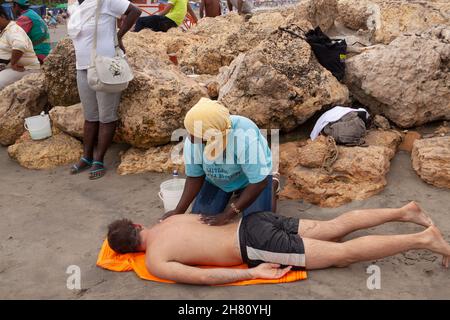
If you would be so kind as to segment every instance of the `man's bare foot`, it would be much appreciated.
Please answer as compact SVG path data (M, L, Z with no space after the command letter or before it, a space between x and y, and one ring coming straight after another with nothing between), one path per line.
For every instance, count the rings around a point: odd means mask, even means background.
M402 219L403 221L412 222L426 227L430 227L434 223L431 219L426 213L416 202L413 201L402 207L402 210L404 210L405 214L404 218Z
M439 229L433 225L428 228L422 233L424 237L425 243L425 248L439 254L443 255L442 265L448 269L448 265L450 256L450 245L443 237Z

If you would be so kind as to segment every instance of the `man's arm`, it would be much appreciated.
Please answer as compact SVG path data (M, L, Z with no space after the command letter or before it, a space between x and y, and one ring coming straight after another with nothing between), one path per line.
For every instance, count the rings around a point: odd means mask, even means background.
M201 0L199 11L200 18L203 18L205 13L205 0Z
M192 17L193 18L195 23L197 23L198 20L195 13L192 8L189 2L187 4L187 8L188 12Z
M119 45L123 52L125 52L125 49L123 44L122 41L123 36L126 34L135 23L138 18L139 18L141 14L141 10L132 4L130 4L128 8L124 14L124 19L123 19L119 30L117 35L118 39Z
M170 12L170 11L173 7L174 5L170 3L168 3L166 7L161 11L156 14L158 15L165 16L166 14Z
M225 284L237 281L256 279L278 279L285 275L291 268L290 266L283 269L277 264L264 263L254 268L246 269L220 268L201 268L189 266L175 261L170 261L153 264L147 262L147 267L150 273L160 278L174 281L180 283L204 285L214 285Z
M11 60L10 61L11 67L13 70L21 72L25 70L23 66L18 65L18 61L20 60L23 55L23 52L19 50L13 49L12 52Z

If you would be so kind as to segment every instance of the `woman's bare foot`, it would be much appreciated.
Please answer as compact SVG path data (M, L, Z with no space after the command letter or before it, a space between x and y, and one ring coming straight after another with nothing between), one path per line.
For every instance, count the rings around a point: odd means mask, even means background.
M402 219L403 221L412 222L426 227L430 227L433 223L433 222L429 216L422 209L416 202L413 201L402 207L402 210L404 210L405 214L404 218Z
M450 245L443 237L439 229L433 225L428 228L422 233L424 237L425 243L425 248L439 254L443 255L442 263L444 267L448 268L449 261L450 255Z

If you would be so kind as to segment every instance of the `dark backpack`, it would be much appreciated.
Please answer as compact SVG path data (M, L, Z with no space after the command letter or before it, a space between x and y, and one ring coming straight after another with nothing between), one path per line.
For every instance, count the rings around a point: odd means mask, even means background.
M310 45L314 53L320 64L328 70L340 81L342 81L345 75L345 61L347 50L347 42L343 39L330 39L327 35L323 33L319 26L312 30L310 30L305 34L306 40Z
M345 115L337 121L328 124L324 127L323 132L325 135L333 137L336 143L337 144L351 146L358 146L364 144L364 138L366 134L366 126L365 122L361 116L356 112L350 112ZM365 112L363 112L364 119L366 117Z
M321 65L332 73L339 81L343 80L345 73L345 62L347 50L347 42L343 39L331 39L321 31L320 27L318 27L305 33L299 26L293 25L304 33L304 36L286 28L280 27L278 29L300 38L306 41L311 47L316 57Z

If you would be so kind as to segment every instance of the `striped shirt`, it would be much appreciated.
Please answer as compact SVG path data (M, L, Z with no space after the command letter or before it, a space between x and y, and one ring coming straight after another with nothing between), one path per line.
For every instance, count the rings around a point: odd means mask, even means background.
M6 28L0 33L0 59L5 60L11 60L13 50L17 50L23 52L23 55L18 62L18 65L23 66L27 70L40 69L40 64L35 53L33 49L33 45L26 32L19 26L14 22L10 21Z

